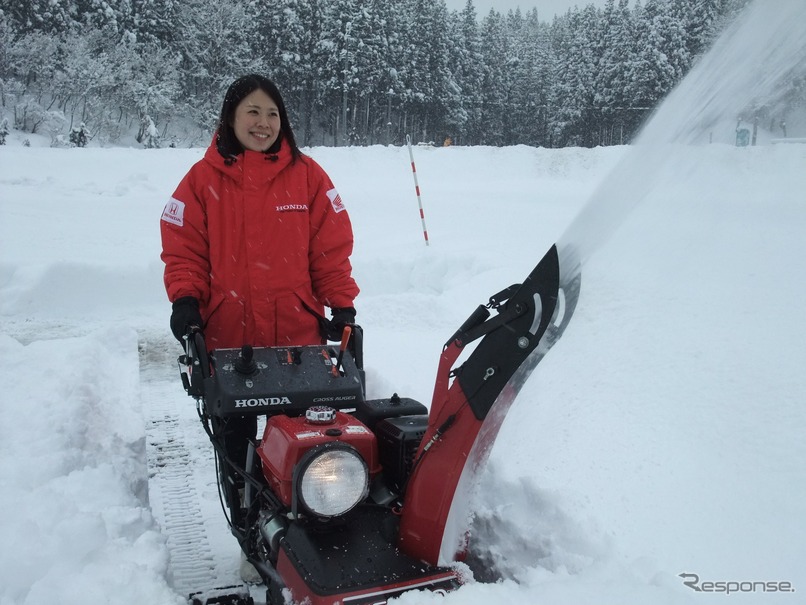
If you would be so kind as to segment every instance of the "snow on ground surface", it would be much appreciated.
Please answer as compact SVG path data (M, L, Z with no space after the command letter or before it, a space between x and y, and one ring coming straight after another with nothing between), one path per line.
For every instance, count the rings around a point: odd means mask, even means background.
M414 148L431 245L425 247L406 148L385 147L307 150L331 173L356 228L355 275L363 291L356 304L366 334L365 353L370 397L399 393L429 403L440 347L478 303L525 276L554 241L571 241L585 250L581 299L569 328L527 383L503 425L474 502L473 548L505 578L495 584L470 583L451 595L408 593L398 603L511 604L802 603L806 581L806 144L732 147L733 127L703 114L716 143L692 139L675 116L702 90L682 87L659 121L668 135L653 135L664 146L550 150L527 148ZM180 350L167 329L170 307L162 288L158 221L165 201L202 150L62 149L23 147L14 135L0 153L0 413L0 605L183 603L170 580L166 545L148 500L143 392L169 392L144 383L173 363ZM802 23L803 5L787 0L777 5L777 23L753 29L759 45L774 39L787 49L780 23ZM177 379L163 406L192 407ZM231 537L213 546L229 550L236 565L237 546ZM700 593L683 583L696 574ZM695 84L719 80L701 73Z
M501 583L468 585L452 596L408 595L400 603L670 603L721 599L684 586L678 573L698 573L703 581L786 581L806 591L806 320L803 302L806 292L806 145L745 148L713 145L687 148L687 172L660 179L649 196L585 266L580 303L568 331L531 377L505 422L473 509L478 512L476 542L508 578ZM169 306L162 289L158 222L163 204L200 150L55 149L10 147L0 149L0 240L2 244L0 363L3 387L0 481L0 604L103 602L125 604L180 602L166 579L166 550L147 501L138 342L168 364L179 351L168 331ZM370 396L387 396L393 390L429 403L440 347L471 310L493 293L526 275L616 163L630 154L630 148L544 150L525 148L415 149L431 246L425 247L405 148L309 150L329 170L351 212L356 230L355 273L363 291L356 304L365 332ZM730 601L799 603L798 594L755 594ZM175 406L191 406L176 378Z

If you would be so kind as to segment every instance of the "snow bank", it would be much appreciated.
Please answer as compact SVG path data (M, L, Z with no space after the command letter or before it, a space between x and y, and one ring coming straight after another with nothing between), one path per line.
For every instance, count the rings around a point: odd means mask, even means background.
M0 335L0 371L4 388L1 411L4 429L0 447L0 512L0 541L4 546L0 554L0 602L4 605L58 603L81 605L88 603L180 603L164 583L167 561L163 540L149 513L146 490L147 480L144 458L144 431L138 392L137 336L133 331L106 329L81 338L40 340L24 346L7 335Z

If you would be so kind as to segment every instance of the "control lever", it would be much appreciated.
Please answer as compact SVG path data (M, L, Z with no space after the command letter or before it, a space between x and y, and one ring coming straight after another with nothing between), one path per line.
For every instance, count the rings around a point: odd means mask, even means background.
M341 366L343 361L343 357L348 345L352 331L352 329L349 325L345 325L343 332L338 355L336 363L333 367L332 372L333 376L339 376L341 372Z
M246 344L242 346L240 354L234 363L234 367L235 371L241 374L248 375L254 374L257 370L257 365L253 358L254 352L252 346Z

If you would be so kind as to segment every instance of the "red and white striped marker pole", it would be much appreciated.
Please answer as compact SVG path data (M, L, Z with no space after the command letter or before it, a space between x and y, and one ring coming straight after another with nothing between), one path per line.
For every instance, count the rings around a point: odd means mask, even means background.
M412 172L414 180L416 193L423 230L426 247L429 245L428 235L425 221L424 214L420 192L420 188L418 182L415 163L414 161L411 142L411 136L406 134L406 138L411 164Z

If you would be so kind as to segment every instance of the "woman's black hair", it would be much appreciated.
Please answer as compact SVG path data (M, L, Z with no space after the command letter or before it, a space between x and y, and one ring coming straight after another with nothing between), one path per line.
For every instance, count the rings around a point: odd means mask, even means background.
M232 126L236 108L245 97L259 89L266 93L274 102L278 108L281 123L280 132L276 141L265 153L270 154L276 154L279 150L283 140L289 146L293 163L302 156L295 139L288 117L287 111L281 94L275 83L263 76L256 74L249 74L239 78L232 83L226 92L220 114L216 134L216 145L219 152L224 158L230 160L244 152L244 148L238 140Z

